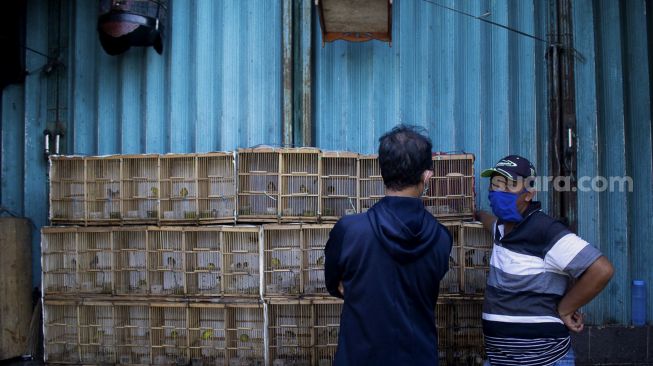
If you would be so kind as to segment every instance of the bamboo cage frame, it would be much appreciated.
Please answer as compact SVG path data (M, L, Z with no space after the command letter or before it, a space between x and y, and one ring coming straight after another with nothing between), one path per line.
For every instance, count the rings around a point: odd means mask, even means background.
M221 230L221 235L223 266L222 278L224 296L255 297L259 297L261 284L260 277L262 269L262 263L260 254L261 250L261 235L260 228L256 226L223 226Z
M199 222L203 224L213 224L234 223L236 218L237 208L237 183L236 160L235 152L215 152L217 153L198 154L197 161L198 198Z
M49 160L50 194L50 207L49 218L53 223L68 224L84 224L86 217L86 207L85 166L86 162L82 156L51 156Z
M223 292L223 283L222 279L223 271L223 256L220 227L200 227L196 228L188 228L183 231L186 255L185 270L186 294L193 296L220 296Z
M108 302L85 302L77 308L78 312L78 326L79 340L80 360L82 364L116 364L115 351L116 339L115 335L114 318L114 308L112 303Z
M160 193L159 155L151 154L146 155L126 155L122 157L121 190L122 218L125 223L140 224L154 224L158 222L160 207L159 201Z
M440 364L446 366L469 365L482 365L485 358L483 343L482 316L483 299L472 300L468 299L440 299L436 307L436 324L438 331L438 347Z
M267 305L268 315L267 333L268 337L267 358L270 365L315 365L314 354L314 346L315 339L313 307L309 300L280 300L272 301Z
M332 364L335 358L335 352L338 344L340 324L340 317L342 310L342 306L343 302L339 300L317 300L312 302L313 306L314 322L314 359L313 363L321 366Z
M159 219L162 224L175 224L196 223L198 220L198 199L197 158L197 154L166 154L159 157L160 174L159 183L160 190L159 193Z
M302 293L302 279L303 275L302 270L302 229L301 225L295 224L287 224L283 225L275 224L269 224L262 227L263 236L264 290L264 296L279 296L298 295Z
M116 359L119 364L126 365L148 365L152 363L150 309L150 304L146 302L117 302L113 304L115 317L114 326L116 334Z
M184 303L154 303L150 305L150 327L152 360L152 364L157 365L187 365L189 361L188 354L188 327L187 323L188 317L188 305Z
M278 222L280 212L280 177L281 149L269 147L257 147L259 148L238 149L237 164L238 179L237 202L238 211L237 220L241 222Z
M44 360L48 363L71 364L76 364L80 362L79 345L77 304L73 301L59 301L47 299L43 301L43 319L44 341Z
M131 226L133 227L124 227L114 228L113 232L114 266L114 292L118 295L145 295L149 293L148 258L148 236L147 227Z
M222 304L207 304L191 303L189 306L188 327L190 360L193 366L223 365L227 364L226 315L226 305Z
M79 228L76 233L77 237L77 277L79 284L80 293L91 293L110 294L114 293L114 268L113 229L108 227L102 228L94 227L96 228Z
M265 326L265 320L264 307L260 304L228 304L226 307L227 311L226 326L227 356L229 365L244 364L252 365L264 363L265 355L265 342L264 338Z
M465 222L462 226L461 236L462 244L462 250L461 259L463 267L462 277L464 285L463 292L469 295L483 295L485 291L487 276L489 272L489 268L493 245L493 236L478 222Z
M449 259L449 270L442 279L440 283L440 297L453 296L461 295L463 288L463 279L462 275L463 269L463 265L461 261L462 249L462 222L458 221L453 221L449 222L441 222L449 231L452 237L452 247Z
M325 283L324 270L325 257L324 256L324 250L329 237L330 232L333 228L334 224L303 224L301 233L302 241L302 293L306 296L330 296L327 291Z
M377 154L371 155L359 155L359 187L358 212L365 212L385 196L385 187L381 173Z
M474 179L474 154L434 154L432 157L432 168L434 175L430 178L427 192L423 199L426 209L437 218L442 219L464 219L473 217L475 206Z
M79 288L77 276L78 267L77 238L77 228L73 227L45 227L41 229L42 240L41 251L42 283L43 295L62 295L71 294L77 292Z
M280 221L285 222L317 222L320 211L320 165L321 155L319 149L305 147L292 149L286 148L281 150L280 155L280 198L279 203Z
M153 295L178 296L183 296L186 292L185 275L185 249L183 229L179 227L148 227L147 231L148 241L147 245L148 257L148 271L149 293Z
M320 217L322 221L337 221L341 216L358 213L359 181L359 153L343 152L331 151L329 152L322 152L320 163Z
M110 156L88 157L84 158L85 162L85 176L86 208L87 212L86 217L85 224L92 225L114 224L122 221L121 179L122 175L122 159L119 155Z

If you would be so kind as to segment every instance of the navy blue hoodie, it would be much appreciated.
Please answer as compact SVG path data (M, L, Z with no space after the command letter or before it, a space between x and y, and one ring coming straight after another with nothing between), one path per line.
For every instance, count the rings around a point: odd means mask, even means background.
M426 211L421 200L417 198L387 196L365 213L343 217L333 228L325 249L325 282L329 293L339 297L338 284L342 280L344 289L344 303L341 318L339 340L334 365L438 365L437 338L434 311L437 300L440 281L447 271L452 242L450 233Z

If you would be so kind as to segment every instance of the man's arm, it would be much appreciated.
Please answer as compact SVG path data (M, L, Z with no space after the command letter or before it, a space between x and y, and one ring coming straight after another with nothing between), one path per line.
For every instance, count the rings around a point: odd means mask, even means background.
M342 242L344 238L344 231L339 221L331 231L329 235L329 239L325 247L325 284L328 291L332 296L344 298L344 291L341 290L341 282L344 269L341 260Z
M558 311L561 318L567 327L571 330L577 332L582 331L583 327L582 317L577 314L577 310L598 295L605 287L613 276L614 270L613 266L605 256L601 256L589 266L572 287L567 292L561 300L558 306Z
M481 222L486 230L492 233L493 233L494 229L494 225L496 221L496 217L488 212L479 210L480 211L476 211L475 215L477 220Z

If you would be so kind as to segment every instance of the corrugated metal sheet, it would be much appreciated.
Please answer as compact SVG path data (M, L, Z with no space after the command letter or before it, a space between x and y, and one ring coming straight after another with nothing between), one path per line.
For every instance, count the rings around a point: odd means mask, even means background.
M500 158L511 153L520 154L531 158L543 175L547 171L547 117L545 44L438 6L427 0L410 1L397 1L394 5L392 45L376 41L365 43L333 42L322 47L318 23L314 22L315 51L315 81L314 97L317 146L328 149L343 149L371 153L376 150L379 137L397 123L413 124L425 127L429 132L436 151L462 151L475 153L477 178L481 169L492 165ZM487 19L545 39L547 5L545 1L449 1L436 2L477 16L487 14ZM487 207L487 179L478 183L479 203ZM546 203L546 194L540 194L540 199Z
M578 176L631 177L633 182L633 192L584 192L578 194L580 235L600 248L615 265L616 274L605 292L586 309L592 323L603 324L618 323L627 325L630 321L631 279L646 279L649 290L653 281L653 238L653 165L651 111L650 58L648 46L652 33L647 27L653 19L645 0L624 1L612 0L592 1L574 1L573 15L575 47L586 62L576 61L576 79L579 167ZM648 319L653 319L653 301L649 300Z
M40 251L37 228L47 224L46 162L43 158L42 131L56 121L56 105L66 128L64 153L89 154L210 151L281 142L283 103L282 63L283 1L193 0L172 2L170 34L162 57L150 49L133 49L119 57L108 57L100 48L95 29L96 1L28 0L27 46L39 50L62 50L65 66L58 87L54 77L36 71L21 85L8 87L2 92L1 128L2 156L0 196L3 207L32 219L35 225L33 252ZM437 2L545 38L547 31L547 1L502 0L457 1L451 0L394 0L393 45L379 42L357 43L336 42L323 46L315 13L310 20L305 6L295 13L293 38L295 67L293 113L295 140L308 139L298 122L310 118L314 123L316 146L325 149L343 149L373 153L380 135L399 122L426 126L437 151L468 151L477 155L476 173L510 152L532 157L542 175L547 175L548 145L545 44L436 6ZM576 63L579 176L632 175L635 192L618 194L579 192L579 233L606 253L615 264L618 273L603 296L586 308L592 323L629 323L630 279L641 278L653 282L651 238L653 234L653 170L650 79L647 24L653 24L644 1L574 1L575 46L586 61ZM27 69L36 70L46 62L43 57L27 52ZM478 181L479 203L486 207L487 181ZM34 284L40 283L39 257L34 255Z

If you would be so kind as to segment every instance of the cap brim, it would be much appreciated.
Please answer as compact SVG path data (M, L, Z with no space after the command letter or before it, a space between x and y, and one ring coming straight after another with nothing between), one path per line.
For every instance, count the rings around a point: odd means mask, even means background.
M508 179L513 180L515 179L511 176L511 175L504 171L496 169L497 168L489 168L481 172L481 177L488 178L492 176L494 174L498 174L503 176Z

